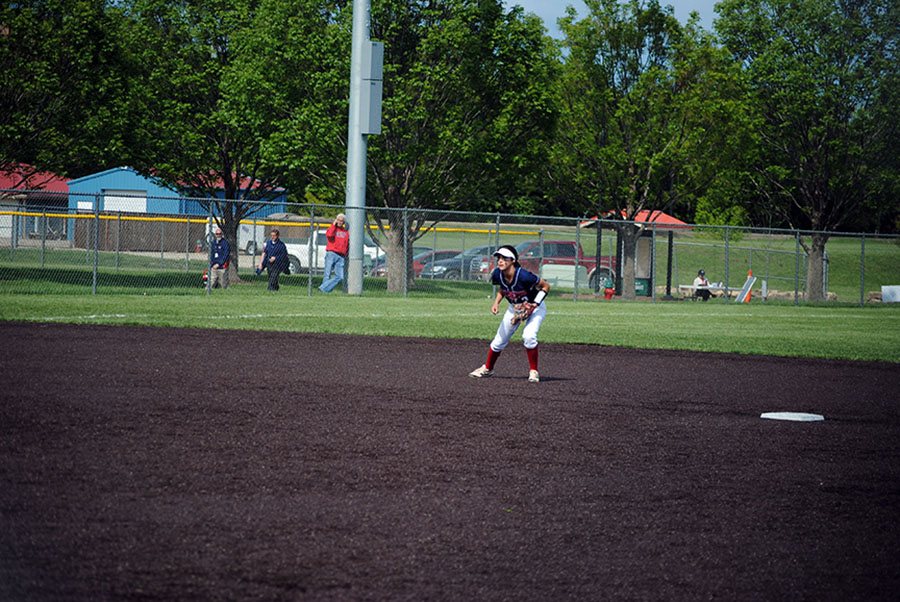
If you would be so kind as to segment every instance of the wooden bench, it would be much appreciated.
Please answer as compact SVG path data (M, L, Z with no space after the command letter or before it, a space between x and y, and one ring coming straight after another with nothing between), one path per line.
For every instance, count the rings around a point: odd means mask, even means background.
M708 290L712 293L719 293L724 294L726 291L725 287L721 286L715 286L711 285L705 286L696 286L692 285L679 285L679 290L682 294L682 296L693 299L697 299L694 292L698 289L703 289Z

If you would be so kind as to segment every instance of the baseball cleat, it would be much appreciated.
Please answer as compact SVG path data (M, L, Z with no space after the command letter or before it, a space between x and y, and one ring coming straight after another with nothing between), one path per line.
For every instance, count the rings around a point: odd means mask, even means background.
M493 370L488 369L486 366L482 365L482 366L471 372L468 376L475 378L479 378L488 377L493 375Z
M540 382L539 372L536 370L529 370L528 382L533 382L535 383Z

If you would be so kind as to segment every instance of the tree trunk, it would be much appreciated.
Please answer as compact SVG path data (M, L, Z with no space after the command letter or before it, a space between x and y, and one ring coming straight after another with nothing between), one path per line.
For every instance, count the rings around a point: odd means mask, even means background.
M823 233L817 233L812 235L808 258L807 276L806 297L807 301L826 301L826 296L824 274L824 260L825 246L829 238L827 234Z
M619 229L619 235L622 241L623 248L622 255L622 298L626 300L636 300L635 274L635 267L637 242L642 232L642 227L632 224L623 224Z
M403 293L403 237L402 227L395 230L391 229L387 234L387 244L385 250L387 271L387 288L388 292Z
M221 226L224 237L228 242L230 246L230 256L228 260L228 283L233 284L240 281L238 273L239 261L238 232L239 225L238 221L230 220L226 217ZM215 221L212 226L215 228Z
M402 293L404 289L404 277L408 278L408 274L404 274L404 231L408 226L405 214L401 211L389 213L388 220L391 229L385 231L386 241L386 265L388 270L387 285L387 292ZM406 263L411 267L411 260ZM412 240L410 232L408 240Z

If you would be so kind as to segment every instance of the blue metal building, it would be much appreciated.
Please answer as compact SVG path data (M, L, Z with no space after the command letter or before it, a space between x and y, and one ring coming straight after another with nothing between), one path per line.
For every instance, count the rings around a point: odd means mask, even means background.
M132 167L119 167L69 181L69 209L74 212L83 211L94 211L94 201L99 202L98 211L160 215L207 215L207 209L200 203L186 195L188 191L173 191L140 174ZM270 204L263 207L253 215L258 218L285 211L286 191L281 191L280 195ZM224 192L218 198L224 197Z

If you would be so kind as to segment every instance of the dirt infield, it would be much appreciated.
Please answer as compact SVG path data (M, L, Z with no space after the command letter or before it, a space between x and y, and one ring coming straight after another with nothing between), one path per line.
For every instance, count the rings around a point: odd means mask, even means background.
M527 363L520 343L502 354L494 378L478 380L465 376L485 358L485 342L126 327L0 323L2 390L0 400L0 601L353 600L895 600L900 587L900 368L896 365L546 344L542 348L540 385L526 383ZM823 413L825 422L801 423L759 419L762 412L780 410Z

